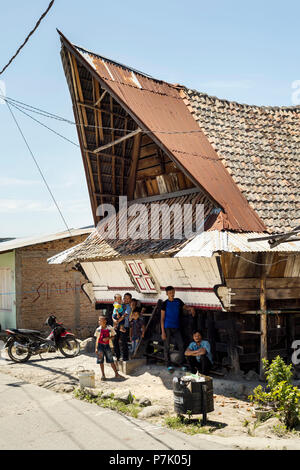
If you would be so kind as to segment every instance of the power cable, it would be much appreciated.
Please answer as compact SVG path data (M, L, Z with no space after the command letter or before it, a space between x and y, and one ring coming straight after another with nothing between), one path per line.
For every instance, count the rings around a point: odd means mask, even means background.
M40 121L34 118L24 111L26 108L26 111L35 113L44 116L44 117L53 119L73 125L82 127L80 124L70 120L46 111L34 107L13 99L0 95L0 98L11 105L30 118L41 125L57 135L76 146L79 147L79 145L46 125ZM199 130L183 131L179 131L145 130L142 132L145 134L150 134L154 132L158 133L169 134L182 134L197 133L202 132L200 128ZM84 127L87 127L100 129L109 130L117 132L124 132L131 133L133 130L127 129L128 130L109 127L101 126L97 126L90 124L83 124ZM222 158L213 158L209 157L196 153L187 153L187 155L191 155L202 158L202 159L211 161L215 163L222 160ZM177 149L170 149L177 152ZM180 153L185 153L187 152L180 151Z
M51 197L63 221L67 229L72 237L72 233L64 217L54 196L51 190L35 157L27 141L25 136L22 131L20 126L8 102L6 102L6 103L15 123L21 135L30 154L42 178Z
M5 71L17 56L21 50L26 44L31 36L32 36L39 26L44 17L48 14L49 10L51 9L53 5L55 0L51 0L46 10L41 16L37 22L35 26L27 36L24 41L18 49L14 55L9 61L3 68L0 72L0 76Z
M60 116L41 109L11 98L0 94L0 98L6 101L10 101L10 104L16 103L19 107L23 107L29 111L39 114L43 115L47 117L72 124L72 125L81 126L81 125L77 123L66 118ZM196 129L184 131L168 131L157 129L147 130L143 130L143 133L147 134L148 133L153 133L153 132L165 134L185 134L202 133L202 130L200 128ZM133 130L127 129L128 130L118 128L97 126L90 124L83 124L84 127L91 127L101 129L112 130L122 132L126 132L130 133ZM101 111L100 107L98 111Z
M35 118L24 111L18 107L18 106L11 103L10 105L12 106L28 117L44 127L60 137L65 140L74 145L78 147L80 147L78 144L61 134L56 131Z
M3 100L7 100L10 104L14 104L28 111L34 112L34 113L42 115L46 117L49 117L60 121L64 121L71 124L77 124L73 121L69 120L66 118L60 116L30 105L14 99L3 95L0 95L0 96Z
M249 260L246 258L236 253L233 253L235 257L238 257L251 264L259 266L269 266L269 267L280 263L284 261L287 261L291 258L285 258L273 263L259 263ZM294 257L300 256L298 255L291 255ZM253 252L248 252L251 253L255 253ZM268 253L270 253L269 251Z

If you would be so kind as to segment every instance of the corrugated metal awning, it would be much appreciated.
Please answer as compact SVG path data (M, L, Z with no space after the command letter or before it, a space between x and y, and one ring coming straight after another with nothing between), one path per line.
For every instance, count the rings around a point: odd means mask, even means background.
M215 231L207 231L198 235L174 256L179 257L211 257L216 252L232 252L243 253L247 252L251 253L260 252L289 252L300 253L300 241L289 242L283 243L274 248L271 248L267 240L251 242L247 241L250 239L254 239L264 235L260 233L239 233Z

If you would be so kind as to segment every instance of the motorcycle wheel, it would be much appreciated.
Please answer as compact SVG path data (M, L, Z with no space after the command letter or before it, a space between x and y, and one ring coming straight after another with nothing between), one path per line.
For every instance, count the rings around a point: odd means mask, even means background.
M60 343L58 347L61 353L66 357L71 358L75 357L79 354L80 350L80 345L79 341L74 338L75 339L67 339Z
M28 361L32 354L31 353L27 351L21 352L21 348L14 345L14 342L13 342L8 345L8 349L7 351L10 358L13 362L20 363L24 363Z

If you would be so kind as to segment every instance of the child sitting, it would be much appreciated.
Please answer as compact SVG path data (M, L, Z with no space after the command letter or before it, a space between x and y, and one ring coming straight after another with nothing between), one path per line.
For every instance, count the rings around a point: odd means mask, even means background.
M113 306L114 308L112 316L114 325L115 328L119 328L121 332L126 332L126 330L124 326L125 322L125 316L127 315L124 311L122 304L122 298L120 294L116 294L114 297L114 302Z
M144 323L140 315L140 311L141 310L136 307L132 313L131 315L130 330L131 352L132 355L135 355L136 350L142 338L144 337L145 329Z
M96 330L94 336L96 337L95 352L97 355L97 364L100 364L100 367L102 375L101 379L102 381L106 380L104 369L104 357L106 358L106 362L111 364L113 370L116 378L122 378L118 373L116 366L113 359L112 351L109 344L109 341L113 335L114 336L115 332L113 327L107 324L107 318L103 316L99 316L99 326Z

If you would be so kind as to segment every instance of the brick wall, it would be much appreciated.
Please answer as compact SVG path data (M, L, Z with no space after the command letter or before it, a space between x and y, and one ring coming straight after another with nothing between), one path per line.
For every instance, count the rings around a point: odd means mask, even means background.
M72 330L78 337L83 339L93 334L97 324L98 314L94 307L81 289L81 284L86 281L83 275L77 271L71 270L71 266L63 265L50 265L46 262L48 258L85 240L88 235L82 235L21 248L16 250L16 280L17 302L17 327L42 330L50 332L49 328L44 326L45 320L50 314L54 314L59 321L63 322L65 327Z

